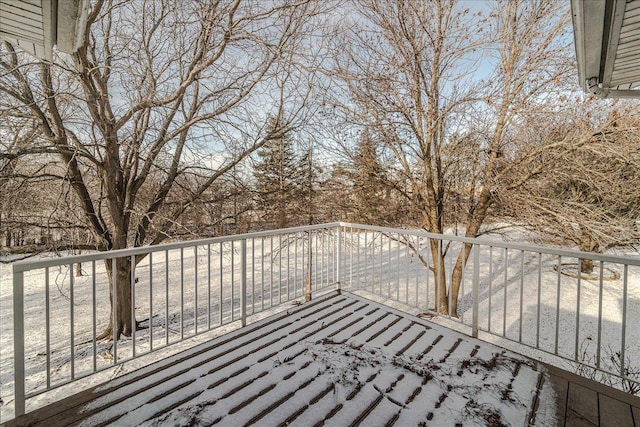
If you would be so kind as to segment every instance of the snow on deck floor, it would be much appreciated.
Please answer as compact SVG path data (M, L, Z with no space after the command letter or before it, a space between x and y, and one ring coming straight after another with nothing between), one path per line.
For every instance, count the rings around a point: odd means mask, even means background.
M555 396L543 366L524 357L355 295L333 293L215 339L209 342L44 408L17 420L18 424L45 423L48 427L75 423L86 426L107 425L274 425L326 426L489 425L524 425L535 420L538 425L555 425Z

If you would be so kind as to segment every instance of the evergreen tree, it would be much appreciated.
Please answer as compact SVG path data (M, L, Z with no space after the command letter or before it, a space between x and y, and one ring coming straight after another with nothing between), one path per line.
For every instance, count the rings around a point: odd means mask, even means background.
M357 146L357 150L353 160L351 175L354 187L354 200L358 215L367 223L379 223L381 212L385 210L384 199L384 189L382 181L383 174L383 169L378 157L377 148L369 132L365 130L361 136Z
M300 158L298 162L299 168L299 174L297 186L298 190L298 209L297 216L299 224L312 224L317 223L320 215L319 209L319 198L316 196L319 191L319 176L323 170L314 164L313 149L310 147Z
M280 136L270 139L257 153L259 158L253 173L256 183L256 207L262 218L264 224L273 228L285 228L290 225L296 214L300 193L299 188L301 179L303 176L294 148L290 133L281 134L277 132L272 132ZM271 121L270 126L275 129L279 126L278 119L274 117Z
M347 167L347 176L352 186L351 191L352 206L355 211L353 217L353 221L371 224L399 226L413 224L417 221L415 213L404 200L408 195L403 177L394 169L384 164L380 154L380 148L369 130L365 130L358 141L351 163Z

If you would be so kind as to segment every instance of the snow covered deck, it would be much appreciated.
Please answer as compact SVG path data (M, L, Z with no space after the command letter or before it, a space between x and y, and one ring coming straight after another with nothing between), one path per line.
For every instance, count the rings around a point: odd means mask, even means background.
M332 292L310 302L270 317L51 405L10 421L7 425L45 424L49 427L69 424L90 425L283 425L384 426L433 425L615 425L619 427L640 423L640 399L578 377L408 314L348 293Z

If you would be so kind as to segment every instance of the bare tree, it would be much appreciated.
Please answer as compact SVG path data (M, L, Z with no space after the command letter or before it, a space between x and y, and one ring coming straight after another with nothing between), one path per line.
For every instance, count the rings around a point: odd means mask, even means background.
M478 236L495 203L498 190L519 165L513 161L518 147L512 144L511 136L524 116L556 102L553 93L562 87L571 68L567 38L569 11L557 2L549 0L496 2L488 16L467 9L453 0L439 0L418 2L361 0L348 20L347 41L336 47L335 68L345 90L337 96L335 103L349 110L348 130L358 126L366 127L393 160L386 185L396 191L420 213L420 226L431 232L442 233L448 225L460 230L468 237ZM431 267L443 286L436 287L436 310L457 316L457 301L464 265L471 251L471 244L461 248L448 281L444 263L445 249L434 240L430 242Z
M295 102L277 128L266 126L267 114L280 115L283 102L293 96L305 98L300 88L278 87L273 82L275 75L291 69L278 64L291 57L291 44L305 29L316 6L305 1L289 2L199 1L189 2L96 0L89 14L84 46L72 57L60 55L54 64L38 62L19 53L7 42L0 48L0 114L16 123L35 123L40 131L27 144L1 156L29 162L40 153L54 154L63 171L58 178L71 188L82 216L81 223L92 235L94 248L101 251L159 243L171 236L180 228L180 218L216 183L269 139L295 126L304 112L304 102ZM119 259L114 272L111 263L107 263L112 303L117 296L117 318L112 318L102 337L129 335L137 323L131 313L131 260ZM281 92L271 100L270 95L275 86ZM212 157L217 161L207 164L206 159Z
M601 124L594 124L593 118L584 114L572 118L562 115L565 120L562 124L538 132L544 138L531 150L538 151L530 167L539 171L534 178L507 195L503 203L506 213L517 223L533 231L536 239L546 243L575 246L582 251L599 253L615 247L636 245L640 239L638 220L640 216L640 189L637 184L640 180L640 136L638 111L633 109L615 109ZM585 110L610 110L603 102L593 100L579 106ZM594 270L592 259L582 259L580 269L582 273L591 274Z
M3 125L0 134L0 152L4 153L0 159L0 219L1 253L20 254L26 257L33 252L43 248L54 250L70 243L67 237L77 232L77 226L73 218L73 198L68 185L59 185L60 176L62 169L57 163L53 155L45 153L39 155L28 164L24 164L10 154L24 149L39 133L38 128L29 124L17 123L9 118L2 121Z

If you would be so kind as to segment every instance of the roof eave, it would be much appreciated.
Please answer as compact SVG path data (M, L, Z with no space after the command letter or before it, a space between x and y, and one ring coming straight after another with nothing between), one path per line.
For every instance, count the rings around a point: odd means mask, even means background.
M53 61L53 45L57 46L57 50L66 53L73 53L84 43L86 24L91 0L66 0L62 1L46 0L0 0L0 9L4 19L0 23L0 39L4 40L38 58L47 61Z

